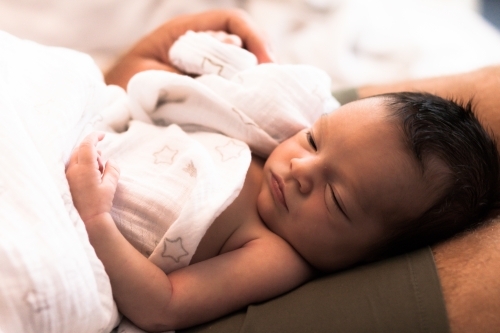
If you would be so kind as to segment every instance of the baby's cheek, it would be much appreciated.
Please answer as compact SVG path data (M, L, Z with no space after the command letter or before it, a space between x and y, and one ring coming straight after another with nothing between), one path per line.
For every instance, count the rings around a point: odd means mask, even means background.
M271 197L268 189L264 185L260 191L257 197L256 203L258 212L260 217L267 226L267 227L271 229L272 224L274 218L272 212Z

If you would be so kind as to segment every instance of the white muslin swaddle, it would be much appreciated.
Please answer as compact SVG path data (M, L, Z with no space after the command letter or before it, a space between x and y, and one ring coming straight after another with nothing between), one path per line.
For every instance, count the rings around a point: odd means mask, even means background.
M178 40L171 49L170 60L182 70L203 75L194 78L163 71L147 71L136 74L127 87L128 101L103 112L103 119L115 119L107 124L117 130L124 127L124 120L130 114L131 119L128 130L122 133L109 133L100 146L104 158L114 158L121 167L121 175L111 214L124 236L142 253L167 273L188 265L201 239L214 220L239 195L251 160L251 152L266 158L278 144L303 129L312 125L316 119L338 107L338 103L331 95L329 77L319 69L304 65L257 64L254 56L239 47L225 44L206 34L189 32ZM135 332L132 324L125 322L120 326L120 332ZM116 116L117 110L123 114Z
M251 59L239 63L240 71L226 70L226 66L233 68L230 64L223 63L220 56L211 58L209 50L218 55L223 51L250 54L249 52L236 46L221 43L211 36L200 33L188 32L173 45L170 54L173 63L179 65L181 70L197 73L209 72L194 79L188 76L162 71L148 71L137 74L130 81L127 89L131 100L131 112L133 118L160 125L177 124L186 129L195 130L215 131L246 142L255 154L265 157L281 142L304 128L311 126L318 117L337 108L340 104L331 96L330 85L330 78L321 70L308 65L255 64ZM197 54L193 46L196 42L200 49ZM189 41L201 34L205 38ZM227 55L227 59L240 58ZM214 68L217 64L218 70L214 74ZM223 72L225 76L217 75Z

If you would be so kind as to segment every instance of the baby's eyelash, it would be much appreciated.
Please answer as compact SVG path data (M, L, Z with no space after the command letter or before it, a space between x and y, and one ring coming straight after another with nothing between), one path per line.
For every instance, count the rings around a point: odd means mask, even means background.
M317 147L311 132L309 131L307 131L306 134L307 140L310 146L316 151L317 149Z
M330 185L330 191L332 198L333 201L335 205L342 214L347 217L347 216L339 203L335 194L332 187Z

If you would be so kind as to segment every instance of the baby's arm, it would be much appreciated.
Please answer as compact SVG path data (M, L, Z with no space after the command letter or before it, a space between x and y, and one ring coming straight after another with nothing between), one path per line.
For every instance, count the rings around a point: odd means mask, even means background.
M168 304L171 294L170 282L166 274L142 256L122 235L117 228L110 214L111 207L119 176L119 168L109 160L104 168L101 163L99 153L96 148L96 144L103 138L104 134L93 133L85 138L72 155L66 173L74 204L84 222L91 243L103 264L111 282L113 294L120 310L126 315L131 313L140 318L148 318L148 314L155 313L154 306L158 304Z
M110 160L106 165L106 169L102 164L99 151L96 148L96 144L104 138L104 133L99 133L95 132L87 136L73 153L66 170L66 176L68 180L73 201L83 221L86 223L105 215L110 212L119 177L119 168Z
M136 250L120 233L110 215L110 211L119 175L118 167L108 161L105 168L98 162L99 154L95 146L104 135L93 134L86 138L73 154L66 173L75 205L84 222L92 245L103 264L110 279L113 295L120 311L139 327L149 331L160 331L188 327L211 320L236 310L251 303L263 301L288 291L311 278L311 270L307 263L283 240L263 227L252 233L251 239L245 242L237 249L175 271L167 275Z

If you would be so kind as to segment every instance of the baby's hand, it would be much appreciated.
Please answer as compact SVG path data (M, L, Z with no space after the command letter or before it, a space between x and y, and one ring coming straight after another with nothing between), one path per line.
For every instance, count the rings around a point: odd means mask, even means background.
M119 168L115 163L108 161L104 167L101 161L100 153L96 148L97 143L104 138L104 133L92 133L86 137L72 155L66 171L66 175L69 185L74 204L84 222L87 222L101 214L110 212L114 195L117 187L119 176Z

